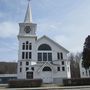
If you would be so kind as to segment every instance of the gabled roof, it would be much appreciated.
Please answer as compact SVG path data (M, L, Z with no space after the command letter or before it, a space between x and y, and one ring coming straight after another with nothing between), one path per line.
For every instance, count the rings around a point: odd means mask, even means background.
M56 42L45 35L43 36L37 40L37 42L44 38L45 38L53 43L60 48L61 48L68 53L70 52L62 46L60 45Z

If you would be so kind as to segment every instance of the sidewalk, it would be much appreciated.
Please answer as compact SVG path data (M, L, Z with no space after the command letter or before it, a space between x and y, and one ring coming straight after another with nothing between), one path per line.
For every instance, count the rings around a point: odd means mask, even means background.
M18 90L63 90L63 89L67 89L70 90L70 89L82 89L82 88L84 89L84 88L90 88L90 86L68 86L68 87L39 87L39 88L20 88L20 89L18 89ZM10 89L9 89L10 90ZM12 89L11 90L12 90ZM16 89L17 90L17 89Z
M50 83L48 87L44 86L43 87L31 88L6 88L7 86L7 84L4 85L3 83L1 86L0 84L0 90L62 90L66 89L64 90L77 89L81 89L81 90L85 88L88 88L90 90L90 86L55 86L54 84L50 86ZM54 85L54 86L53 87L53 85Z

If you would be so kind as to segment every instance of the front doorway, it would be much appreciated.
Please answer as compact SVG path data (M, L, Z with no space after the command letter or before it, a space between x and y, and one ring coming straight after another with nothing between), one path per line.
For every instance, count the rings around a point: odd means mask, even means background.
M27 72L26 74L26 78L29 79L33 79L33 72Z
M47 66L46 66L41 70L43 71L42 76L43 82L46 83L52 83L53 82L52 75L52 71L51 67Z
M53 82L52 73L53 72L43 72L43 74L42 78L44 83L52 83Z

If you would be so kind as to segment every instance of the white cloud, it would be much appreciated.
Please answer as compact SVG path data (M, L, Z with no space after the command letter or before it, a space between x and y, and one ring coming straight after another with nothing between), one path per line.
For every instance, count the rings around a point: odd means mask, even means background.
M49 36L49 37L53 39L61 45L67 49L72 52L82 51L84 41L88 34L90 34L90 1L88 0L78 0L74 1L75 3L72 2L72 0L66 1L68 0L57 0L57 3L56 0L53 1L53 2L50 0L43 1L45 0L40 0L39 2L37 1L32 1L32 7L34 16L36 20L36 23L38 20L38 28L37 32L39 36L44 34ZM15 43L18 43L14 40L17 35L19 30L18 25L16 22L13 21L22 20L19 18L22 18L24 16L27 5L27 1L25 0L20 0L18 3L18 0L9 0L9 3L8 0L2 0L6 6L5 7L5 11L0 10L0 17L4 17L0 19L2 20L6 20L6 22L1 22L0 25L0 38L8 38L6 37L12 38L14 37L13 41L16 42L14 43L9 41L9 38L7 42L5 41L2 42L6 42L1 46L0 44L0 59L8 59L10 60L16 58L17 54L17 46ZM11 22L7 22L7 19L8 21L10 17ZM9 17L5 17L8 16L10 16ZM11 17L14 16L14 18ZM1 40L0 43L1 45ZM2 12L4 13L1 13Z
M73 5L75 6L68 12L67 12L66 16L65 14L63 19L60 18L59 20L59 17L55 17L58 18L58 22L56 22L52 19L53 20L48 19L41 21L41 23L39 27L39 34L45 34L51 37L52 38L67 49L72 52L82 51L83 50L83 46L85 39L90 33L90 11L89 13L90 9L90 3L89 3L90 1L86 0L84 1L80 1L82 2L77 5Z
M3 13L0 12L0 18L3 17Z
M71 52L81 52L83 48L83 41L82 43L83 40L80 41L76 38L72 37L68 37L64 35L59 35L61 36L54 36L54 40L60 44L62 46L67 49Z
M18 46L16 41L10 42L11 41L5 42L6 41L1 42L0 40L0 45L1 43L0 48L0 61L17 61L18 55L18 48L17 50Z
M5 38L9 37L13 37L17 35L19 30L18 28L18 24L13 22L3 22L1 23L0 24L0 37Z
M78 52L82 51L83 47L84 40L87 36L89 32L89 31L88 27L86 32L86 26L83 25L83 27L79 25L68 24L67 22L67 24L59 22L53 22L55 23L48 21L46 22L44 22L40 23L37 31L38 31L39 36L42 35L46 35L53 39L65 48L69 50L71 52Z

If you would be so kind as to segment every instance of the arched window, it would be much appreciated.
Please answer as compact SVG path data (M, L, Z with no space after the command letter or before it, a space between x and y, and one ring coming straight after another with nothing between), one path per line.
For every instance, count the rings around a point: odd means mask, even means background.
M29 43L29 41L24 42L26 43L22 43L22 50L32 50L32 43Z
M27 44L30 42L26 41L26 45Z
M49 67L47 66L43 68L43 71L51 71L53 70Z
M38 49L39 50L51 50L51 47L47 44L41 44Z

